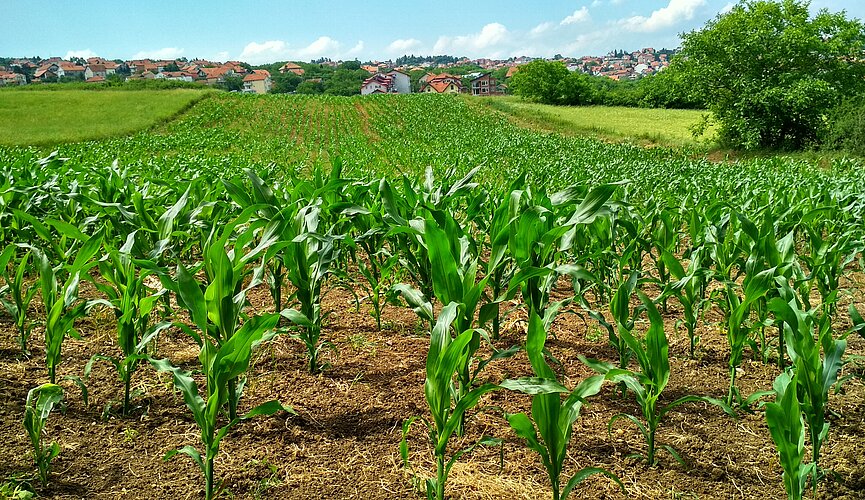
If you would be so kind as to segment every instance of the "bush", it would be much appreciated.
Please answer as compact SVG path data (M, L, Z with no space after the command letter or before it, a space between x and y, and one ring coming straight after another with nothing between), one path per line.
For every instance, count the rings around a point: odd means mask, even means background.
M857 155L865 156L865 99L865 93L849 98L840 105L836 107L830 115L823 139L823 144L826 149L844 150Z

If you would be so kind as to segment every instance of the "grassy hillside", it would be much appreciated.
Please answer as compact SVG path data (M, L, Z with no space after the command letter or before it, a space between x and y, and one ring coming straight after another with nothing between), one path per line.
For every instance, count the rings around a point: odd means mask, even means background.
M587 135L617 142L622 141L676 147L676 146L713 145L714 135L710 128L708 136L693 138L690 128L701 121L704 111L594 106L584 106L578 107L545 105L523 101L515 97L501 97L481 100L481 104L512 116L517 123L534 128L559 132L570 135Z
M7 145L47 145L124 135L147 128L173 117L208 93L196 90L147 91L105 91L95 92L75 90L60 91L0 92L0 143Z

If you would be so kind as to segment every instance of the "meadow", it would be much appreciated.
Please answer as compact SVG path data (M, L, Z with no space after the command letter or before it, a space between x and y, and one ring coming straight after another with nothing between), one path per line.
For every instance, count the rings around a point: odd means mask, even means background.
M768 157L718 163L679 147L651 147L521 127L506 115L467 98L429 95L354 97L209 95L175 119L123 136L58 144L0 145L0 422L2 491L34 490L44 497L181 498L555 498L800 498L814 487L819 498L861 498L865 428L863 259L865 166L856 158L809 159ZM21 422L28 407L31 415L29 438Z
M707 149L715 146L714 128L710 127L701 135L695 137L692 130L700 124L707 112L699 110L597 106L558 106L528 102L515 97L501 97L480 101L482 105L509 114L521 125L541 130L559 132L567 135L595 137L612 142L630 142L642 145L651 145L671 147L691 147Z
M71 90L49 91L24 91L11 90L0 92L0 145L48 145L126 135L143 130L175 117L208 93L196 90L156 91L89 91Z

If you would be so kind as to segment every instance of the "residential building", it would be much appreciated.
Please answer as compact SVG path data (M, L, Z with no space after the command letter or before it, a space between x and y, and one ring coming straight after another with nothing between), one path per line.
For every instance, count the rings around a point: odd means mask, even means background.
M424 80L421 84L420 92L425 93L459 93L463 91L463 86L460 78L446 73L443 73L438 75L425 75Z
M8 72L0 72L0 85L26 85L26 77L22 74L6 71Z
M487 73L471 80L471 91L473 96L482 96L499 95L503 93L498 86L495 78L493 78L492 73Z
M363 81L361 88L361 95L392 93L397 93L394 77L389 76L378 73Z
M98 63L88 64L85 70L84 75L85 79L90 80L90 79L98 76L104 78L107 76L107 70L104 64Z
M288 73L292 73L298 76L303 76L305 72L303 68L296 64L291 62L286 62L281 68L280 66L279 72L282 74Z
M411 93L411 78L408 74L398 70L392 70L385 74L392 79L396 93L403 94Z
M254 70L253 73L246 75L243 80L243 91L248 93L265 94L271 90L272 84L270 73L266 70Z

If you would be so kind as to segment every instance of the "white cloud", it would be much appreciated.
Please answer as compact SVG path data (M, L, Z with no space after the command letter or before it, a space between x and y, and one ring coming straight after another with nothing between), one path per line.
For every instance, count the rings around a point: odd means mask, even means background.
M344 58L355 58L360 55L363 51L365 47L365 43L362 41L358 41L356 45L349 50L344 54Z
M732 3L728 3L718 12L721 14L725 14L730 12L734 8L736 4L731 2Z
M573 14L568 16L561 21L560 25L567 25L579 23L587 21L591 18L587 7L584 6L580 9L576 10Z
M595 0L591 3L591 7L594 8L601 6L603 4L602 0Z
M69 50L63 58L65 60L70 60L73 58L79 58L86 59L94 57L98 57L96 53L89 49L82 50Z
M185 52L183 48L169 47L147 51L141 51L132 56L132 59L143 59L172 60L183 56L184 52Z
M529 32L531 36L539 36L550 30L554 25L553 23L549 22L545 22L535 27Z
M228 51L219 51L221 52L217 52L215 57L214 60L219 61L226 61L230 59L230 55Z
M240 55L238 59L253 64L260 64L289 59L294 60L311 60L326 57L337 59L346 57L353 58L360 54L365 49L364 41L359 41L351 48L346 51L343 50L343 44L327 36L322 36L306 46L294 48L283 40L271 40L260 43L256 42L251 42L246 45Z
M389 54L397 54L402 55L412 50L420 48L422 42L413 38L408 39L399 39L395 40L388 45L387 50Z
M500 56L499 46L510 38L510 34L505 26L499 23L491 23L484 26L479 33L452 37L446 36L440 36L432 51L438 54L444 54L465 55L471 57L496 57Z
M635 16L620 20L619 23L622 27L630 31L639 32L654 32L672 27L683 21L693 19L698 8L706 6L706 0L670 0L668 5L651 13L650 17L640 16Z

